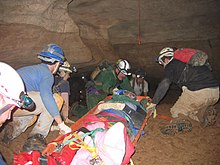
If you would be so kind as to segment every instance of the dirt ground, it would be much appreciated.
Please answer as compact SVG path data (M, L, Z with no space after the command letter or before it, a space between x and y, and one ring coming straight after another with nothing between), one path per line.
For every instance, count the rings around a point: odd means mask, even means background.
M220 165L220 115L217 116L217 122L214 126L205 128L200 128L197 123L192 122L193 128L192 132L173 136L172 137L161 134L159 130L160 126L169 122L169 121L158 117L154 119L150 118L145 128L145 134L139 140L135 149L135 154L131 157L135 165ZM13 141L8 145L0 144L1 151L3 155L7 161L9 165L13 164L13 153L17 153L21 150L28 133L31 130L29 129ZM175 103L164 100L157 108L159 114L164 115L170 117L169 108ZM47 138L48 142L57 137L59 132L50 132ZM216 107L217 107L218 111L220 110L220 103L218 103Z

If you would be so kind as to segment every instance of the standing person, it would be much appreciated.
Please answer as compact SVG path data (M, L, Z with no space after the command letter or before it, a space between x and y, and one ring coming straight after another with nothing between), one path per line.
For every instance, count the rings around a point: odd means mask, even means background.
M146 74L144 70L142 69L138 69L136 72L136 74L134 76L130 81L130 83L133 89L134 89L134 93L138 96L147 96L148 90L148 83L145 79Z
M53 85L54 93L59 93L63 99L64 101L63 108L62 106L61 114L63 118L66 123L75 123L75 122L68 118L69 110L69 101L70 91L70 87L68 79L70 78L70 75L72 72L71 66L68 61L64 61L63 65L60 66L56 76L55 75L54 87Z
M28 94L34 101L36 105L36 110L32 112L18 110L14 114L15 117L11 123L12 131L6 128L7 130L5 134L4 142L6 143L18 136L27 129L30 124L35 116L38 115L38 119L31 132L29 133L28 138L25 142L23 148L24 151L38 150L40 151L45 148L46 145L45 138L48 134L53 120L57 122L60 132L64 134L71 132L71 128L64 124L62 120L61 116L54 97L52 91L52 87L54 82L54 78L53 76L57 71L59 67L64 61L64 55L63 51L61 47L55 44L49 44L38 54L38 58L42 61L42 63L35 65L23 67L17 70L23 81L25 85Z
M12 110L16 107L22 107L22 105L26 105L28 108L33 102L25 94L24 84L23 84L22 80L18 74L12 67L5 63L1 62L0 63L0 128L6 120L11 118L11 114ZM1 153L0 156L0 164L2 165L6 165L6 163L3 159Z
M215 123L216 111L213 107L217 102L219 98L219 83L216 79L213 73L210 69L210 65L205 64L200 66L193 66L181 61L174 58L174 54L185 49L179 49L168 47L161 50L158 58L158 62L164 67L165 77L160 83L155 93L151 104L147 109L155 109L156 105L158 105L161 100L167 92L172 82L182 89L182 94L170 110L171 114L174 119L171 124L161 128L161 132L165 134L172 135L179 132L187 132L191 131L192 127L191 122L186 118L190 117L189 118L201 123L201 126L205 127L213 125ZM201 51L195 50L196 49L186 48L192 52L195 51L201 58Z

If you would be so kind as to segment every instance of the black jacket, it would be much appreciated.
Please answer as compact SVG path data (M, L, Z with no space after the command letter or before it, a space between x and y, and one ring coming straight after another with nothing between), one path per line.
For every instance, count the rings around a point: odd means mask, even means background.
M174 59L164 68L165 76L165 77L159 84L152 101L153 103L158 104L160 101L165 95L171 84L172 83L176 84L178 87L182 88L182 86L186 86L189 90L194 91L206 88L217 87L219 86L219 82L216 79L213 73L208 66L194 66L188 65L178 60Z

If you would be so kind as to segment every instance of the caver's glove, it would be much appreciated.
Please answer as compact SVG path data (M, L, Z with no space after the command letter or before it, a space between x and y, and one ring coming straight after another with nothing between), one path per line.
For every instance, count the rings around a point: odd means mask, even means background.
M113 94L119 94L117 92L119 89L118 88L114 88L112 91Z
M148 110L146 111L151 111L151 109L153 113L153 117L154 119L157 115L156 110L156 104L152 103L150 103L149 107L148 105L146 109Z
M60 133L65 134L66 134L72 131L71 128L64 124L66 123L63 122L59 124L58 125L60 132Z

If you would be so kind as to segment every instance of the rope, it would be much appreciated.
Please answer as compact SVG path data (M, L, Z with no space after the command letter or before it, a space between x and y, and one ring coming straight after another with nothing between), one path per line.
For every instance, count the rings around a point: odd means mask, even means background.
M141 33L140 20L141 15L140 14L140 0L138 0L138 45L142 44L141 43Z

